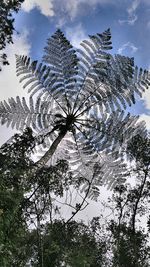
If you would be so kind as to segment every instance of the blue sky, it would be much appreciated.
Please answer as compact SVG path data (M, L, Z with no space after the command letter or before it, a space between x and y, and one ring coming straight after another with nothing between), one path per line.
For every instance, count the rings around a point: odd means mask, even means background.
M16 29L21 33L25 27L29 32L29 38L32 45L31 51L31 55L36 58L41 56L43 47L48 36L50 36L57 28L61 28L69 39L74 40L74 43L80 41L80 38L85 37L89 34L93 34L97 32L101 32L111 27L114 53L121 53L130 56L135 56L135 63L147 69L150 65L150 60L148 56L150 51L149 47L150 39L150 0L54 0L56 1L48 0L25 0L22 6L23 11L16 16Z
M111 28L113 47L112 53L120 53L127 56L135 58L135 63L140 67L150 69L150 0L25 0L19 13L15 15L15 27L19 34L14 33L14 44L7 47L6 51L9 57L10 66L6 66L0 74L0 99L3 100L9 97L22 96L26 95L18 81L15 72L15 54L24 54L29 56L34 60L41 59L47 38L53 34L57 28L61 28L64 33L74 46L78 47L81 40L86 39L89 34L101 33L108 28ZM142 100L137 102L138 103L132 107L132 112L139 114L145 119L149 128L150 128L150 92L147 91ZM3 125L0 136L3 143L9 136L11 131L4 126Z

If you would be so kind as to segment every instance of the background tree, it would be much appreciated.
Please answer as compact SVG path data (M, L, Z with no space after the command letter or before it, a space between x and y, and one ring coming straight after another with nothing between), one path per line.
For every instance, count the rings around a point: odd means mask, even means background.
M117 210L116 214L115 219L110 221L108 229L109 229L112 235L111 242L111 247L113 255L112 260L112 266L123 267L128 267L126 266L134 267L138 267L143 266L147 267L149 266L150 254L150 248L148 244L148 236L145 231L144 227L138 227L134 232L130 224L131 217L133 216L130 209L132 204L131 203L124 205L124 200L119 200L118 194L123 189L119 188L118 188L116 192L116 199L117 197L116 206ZM123 196L121 192L121 197L125 197ZM117 214L118 216L118 220L116 220L117 218ZM126 212L124 210L125 208ZM137 215L139 215L138 212ZM122 213L122 218L121 216Z
M148 219L149 211L149 203L150 195L149 190L150 180L150 141L148 137L143 138L137 134L128 145L127 150L129 157L132 162L130 173L131 177L130 180L130 184L125 184L120 185L115 188L113 197L114 207L114 215L117 220L111 220L110 225L110 229L113 236L113 251L114 255L113 260L113 266L123 267L130 266L132 267L149 266L150 256L150 248L148 244L148 233L146 227L146 220Z
M3 50L6 46L7 43L13 43L13 39L12 36L15 29L14 28L14 23L13 12L18 12L18 11L21 6L21 2L22 4L24 0L1 0L0 9L0 50ZM7 60L7 55L4 53L3 52L0 56L0 71L2 63L4 65L9 64Z
M29 255L27 252L26 235L28 235L28 230L27 223L23 215L23 205L26 193L31 190L29 179L25 179L24 174L24 170L28 168L32 162L28 157L29 154L34 142L30 129L26 129L23 136L15 135L12 141L12 138L9 143L3 145L0 149L0 265L5 267L14 266L24 266L27 260Z
M73 221L66 224L63 220L56 220L52 224L48 224L44 227L42 235L42 254L43 260L41 266L53 267L64 266L77 267L75 266L81 267L85 266L86 267L90 266L91 267L97 266L98 267L104 266L106 250L105 240L99 236L98 238L90 225L86 225L82 222ZM37 246L38 242L38 237L34 229L31 233L30 247L32 247L33 255L38 255L37 251L39 250ZM32 260L31 266L40 266L36 257Z
M33 137L31 129L27 128L21 136L17 134L1 147L0 152L0 235L1 239L0 246L0 262L2 266L23 266L32 260L36 264L42 266L43 258L42 253L43 247L42 243L43 233L45 232L46 222L49 224L49 227L53 227L56 217L62 222L62 227L69 223L78 212L84 208L84 202L86 202L87 194L77 203L70 202L65 196L69 190L69 187L74 187L77 193L79 187L80 177L77 185L68 171L68 164L64 161L60 161L54 166L44 167L37 171L36 175L26 175L26 171L34 164L30 157L33 150L36 144L36 139ZM75 211L65 221L62 221L61 207L65 205ZM56 201L58 197L61 201ZM35 230L31 233L31 229ZM63 200L60 199L64 196ZM34 242L32 242L32 237Z
M78 179L79 175L87 178L87 182L84 189L86 191L89 184L93 179L93 195L98 194L97 185L101 183L105 183L112 187L120 180L125 176L125 167L120 156L121 150L125 147L128 140L137 133L145 134L144 125L137 122L138 118L129 114L124 114L123 109L135 102L135 93L140 94L150 85L149 75L148 71L139 70L134 65L133 59L119 55L113 56L106 51L111 49L111 36L109 29L103 33L90 36L88 40L84 40L81 44L82 49L74 50L68 40L64 37L63 33L59 30L48 40L43 60L47 65L37 64L37 61L30 62L29 58L22 56L17 56L17 75L21 77L20 81L25 81L24 88L28 87L31 94L28 106L24 98L9 99L9 103L1 102L0 111L2 124L6 123L21 130L24 126L31 126L34 130L37 137L42 144L46 147L47 151L35 165L32 170L33 172L47 164L53 156L67 159L74 168L74 179ZM99 163L100 172L95 172L95 178L92 177L96 167Z
M133 159L130 172L131 178L136 180L136 185L123 184L115 187L113 197L114 219L109 220L105 226L103 218L93 218L92 222L86 225L82 222L74 222L72 216L65 220L61 218L61 211L54 200L63 195L69 186L74 186L79 189L79 186L68 172L68 164L64 161L60 161L54 166L46 166L37 171L35 175L27 176L25 170L34 164L29 158L37 140L33 137L31 129L27 128L22 136L17 134L4 145L2 147L0 151L0 233L1 240L0 249L0 262L2 266L38 266L42 267L55 266L88 266L92 267L97 266L104 267L108 266L123 267L129 266L132 267L149 266L149 261L150 249L148 243L148 237L143 228L139 227L139 220L146 215L148 216L149 190L149 138L144 139L139 136L134 137L128 145L128 155ZM73 203L79 212L79 203ZM100 171L97 165L96 172ZM147 175L145 180L145 170Z

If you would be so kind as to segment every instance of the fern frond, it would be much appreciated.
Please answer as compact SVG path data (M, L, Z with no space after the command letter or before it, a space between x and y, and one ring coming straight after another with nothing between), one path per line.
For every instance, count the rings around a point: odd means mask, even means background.
M43 61L47 63L48 63L52 73L58 78L57 83L53 88L54 92L56 87L61 89L62 95L64 94L66 96L66 100L68 105L71 105L70 101L70 97L74 88L76 82L77 68L78 59L76 55L75 51L69 41L65 38L63 33L59 30L57 30L55 34L50 38L49 39L48 38L47 45L44 50L45 51L45 55L43 57ZM59 83L58 80L62 80Z
M6 124L8 128L8 126L12 125L11 126L13 129L14 127L18 130L22 130L27 127L32 127L35 131L40 131L47 128L49 129L53 126L54 120L54 116L49 111L49 103L44 103L44 107L43 108L43 103L41 99L39 98L35 101L34 102L32 97L29 98L29 104L27 104L26 100L24 97L21 99L17 96L15 101L13 98L10 98L8 104L6 101L2 102L0 102L0 112L1 124Z
M97 34L92 36L89 36L89 40L85 40L81 42L81 45L83 49L78 49L77 52L78 52L80 61L79 62L79 70L81 70L80 73L82 73L82 83L84 82L85 78L89 77L88 76L92 70L94 65L95 64L101 60L101 62L103 58L103 62L107 61L109 57L109 54L105 52L104 51L104 50L108 50L112 48L110 45L111 44L111 40L108 44L106 40L109 39L110 41L111 37L110 31L108 28L108 30L101 34L102 35Z
M50 68L43 65L40 63L37 67L37 61L35 65L35 61L31 62L30 63L30 58L29 58L22 56L16 56L16 60L17 76L19 76L25 74L20 80L20 82L25 82L25 80L27 80L23 87L25 90L25 88L30 86L31 87L27 90L30 94L32 91L31 97L35 94L40 92L40 95L47 93L47 95L55 101L59 107L61 107L64 112L68 111L67 110L67 107L62 108L62 104L64 100L64 97L60 97L60 93L59 90L55 90L55 86L60 82L56 80L58 79L57 78L53 72L52 74ZM59 88L60 90L61 92L61 88Z
M144 73L141 69L138 74L138 68L134 66L134 62L132 58L125 57L120 55L117 55L113 58L112 56L111 58L107 65L106 70L106 75L101 78L100 73L101 69L97 68L96 70L98 75L100 78L100 82L104 81L106 93L107 97L110 94L116 96L119 100L122 105L122 100L120 99L124 99L124 100L127 104L124 103L123 106L124 107L128 105L130 106L135 103L135 93L139 94L141 96L142 91L146 91L144 90L149 88L148 87L150 83L150 74L146 71L144 71ZM101 96L101 91L104 88L98 87L98 91ZM142 75L143 72L145 75ZM105 81L104 79L105 76Z
M143 91L148 88L150 81L150 75L148 71L143 71L141 68L138 73L138 68L134 67L134 63L133 58L130 58L119 55L114 56L114 57L104 51L104 50L111 49L111 35L109 30L100 35L90 36L90 40L83 41L81 45L85 50L78 49L79 57L79 73L80 79L79 83L80 89L77 93L77 99L76 97L75 108L76 106L76 102L83 102L83 95L85 91L87 96L88 87L89 88L91 95L95 96L96 100L96 104L102 102L105 106L108 111L108 103L110 109L112 112L116 109L126 108L128 104L130 107L135 101L135 93L141 96ZM94 85L91 88L91 83Z

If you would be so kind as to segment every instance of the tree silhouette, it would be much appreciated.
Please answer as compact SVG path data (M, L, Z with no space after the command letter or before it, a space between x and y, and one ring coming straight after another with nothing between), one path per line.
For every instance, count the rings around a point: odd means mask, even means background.
M14 19L12 15L13 12L18 12L20 7L21 7L21 2L22 4L24 0L11 0L7 1L5 0L1 0L0 5L0 50L6 49L5 48L7 43L13 43L13 40L12 36L15 29L14 26ZM0 54L0 72L1 70L1 65L8 65L9 63L7 60L7 56L4 52L3 54Z
M6 124L21 130L25 127L32 127L36 136L37 143L43 145L47 151L35 164L35 170L47 164L52 157L56 156L58 158L62 157L70 161L70 165L74 167L74 178L81 176L86 177L87 183L84 187L85 191L88 184L93 178L96 193L98 183L105 183L112 187L124 177L126 173L125 165L122 161L121 154L127 143L137 133L145 137L145 125L138 122L138 117L132 116L128 113L124 111L129 104L135 103L135 94L142 95L142 92L150 86L150 76L148 71L137 68L134 64L134 59L118 55L113 56L106 51L111 49L111 34L109 29L102 33L90 36L88 40L84 40L81 44L81 49L74 50L70 43L65 37L63 33L59 30L48 40L43 59L46 64L37 64L37 60L32 62L25 56L16 56L17 66L17 76L20 76L20 82L24 82L23 88L27 87L30 94L29 105L25 98L11 98L7 101L1 102L0 107L1 124Z

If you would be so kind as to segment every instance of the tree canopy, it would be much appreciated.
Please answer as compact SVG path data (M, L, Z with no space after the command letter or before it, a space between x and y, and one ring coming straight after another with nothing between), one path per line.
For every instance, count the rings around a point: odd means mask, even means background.
M0 7L0 50L3 50L6 46L6 44L11 43L13 43L13 38L12 36L15 29L14 27L14 23L13 12L18 12L18 11L21 6L21 2L22 4L24 0L1 0ZM1 53L3 54L0 54L0 71L1 69L1 65L4 65L9 64L7 60L7 56L5 53Z
M58 198L64 194L68 187L77 186L71 176L67 175L68 167L66 162L58 162L55 166L47 167L43 167L33 176L25 175L24 170L34 163L31 159L30 155L35 146L36 142L31 129L27 128L22 135L16 135L8 142L1 147L0 152L0 255L0 264L5 267L14 266L26 267L29 266L51 267L66 266L74 267L78 266L95 267L104 267L108 266L113 267L148 267L150 258L150 248L148 243L149 229L149 211L148 206L150 194L149 193L149 153L147 153L149 148L149 138L144 139L139 136L134 137L128 145L127 153L136 163L129 169L131 176L127 183L115 187L112 196L109 201L109 205L113 213L113 217L111 216L106 219L104 214L100 214L87 224L83 222L75 221L71 215L71 221L61 217L61 211L57 205L53 202L54 195ZM147 223L147 233L146 230L146 222L144 227L139 221L146 216ZM130 179L135 179L135 185L131 187Z

